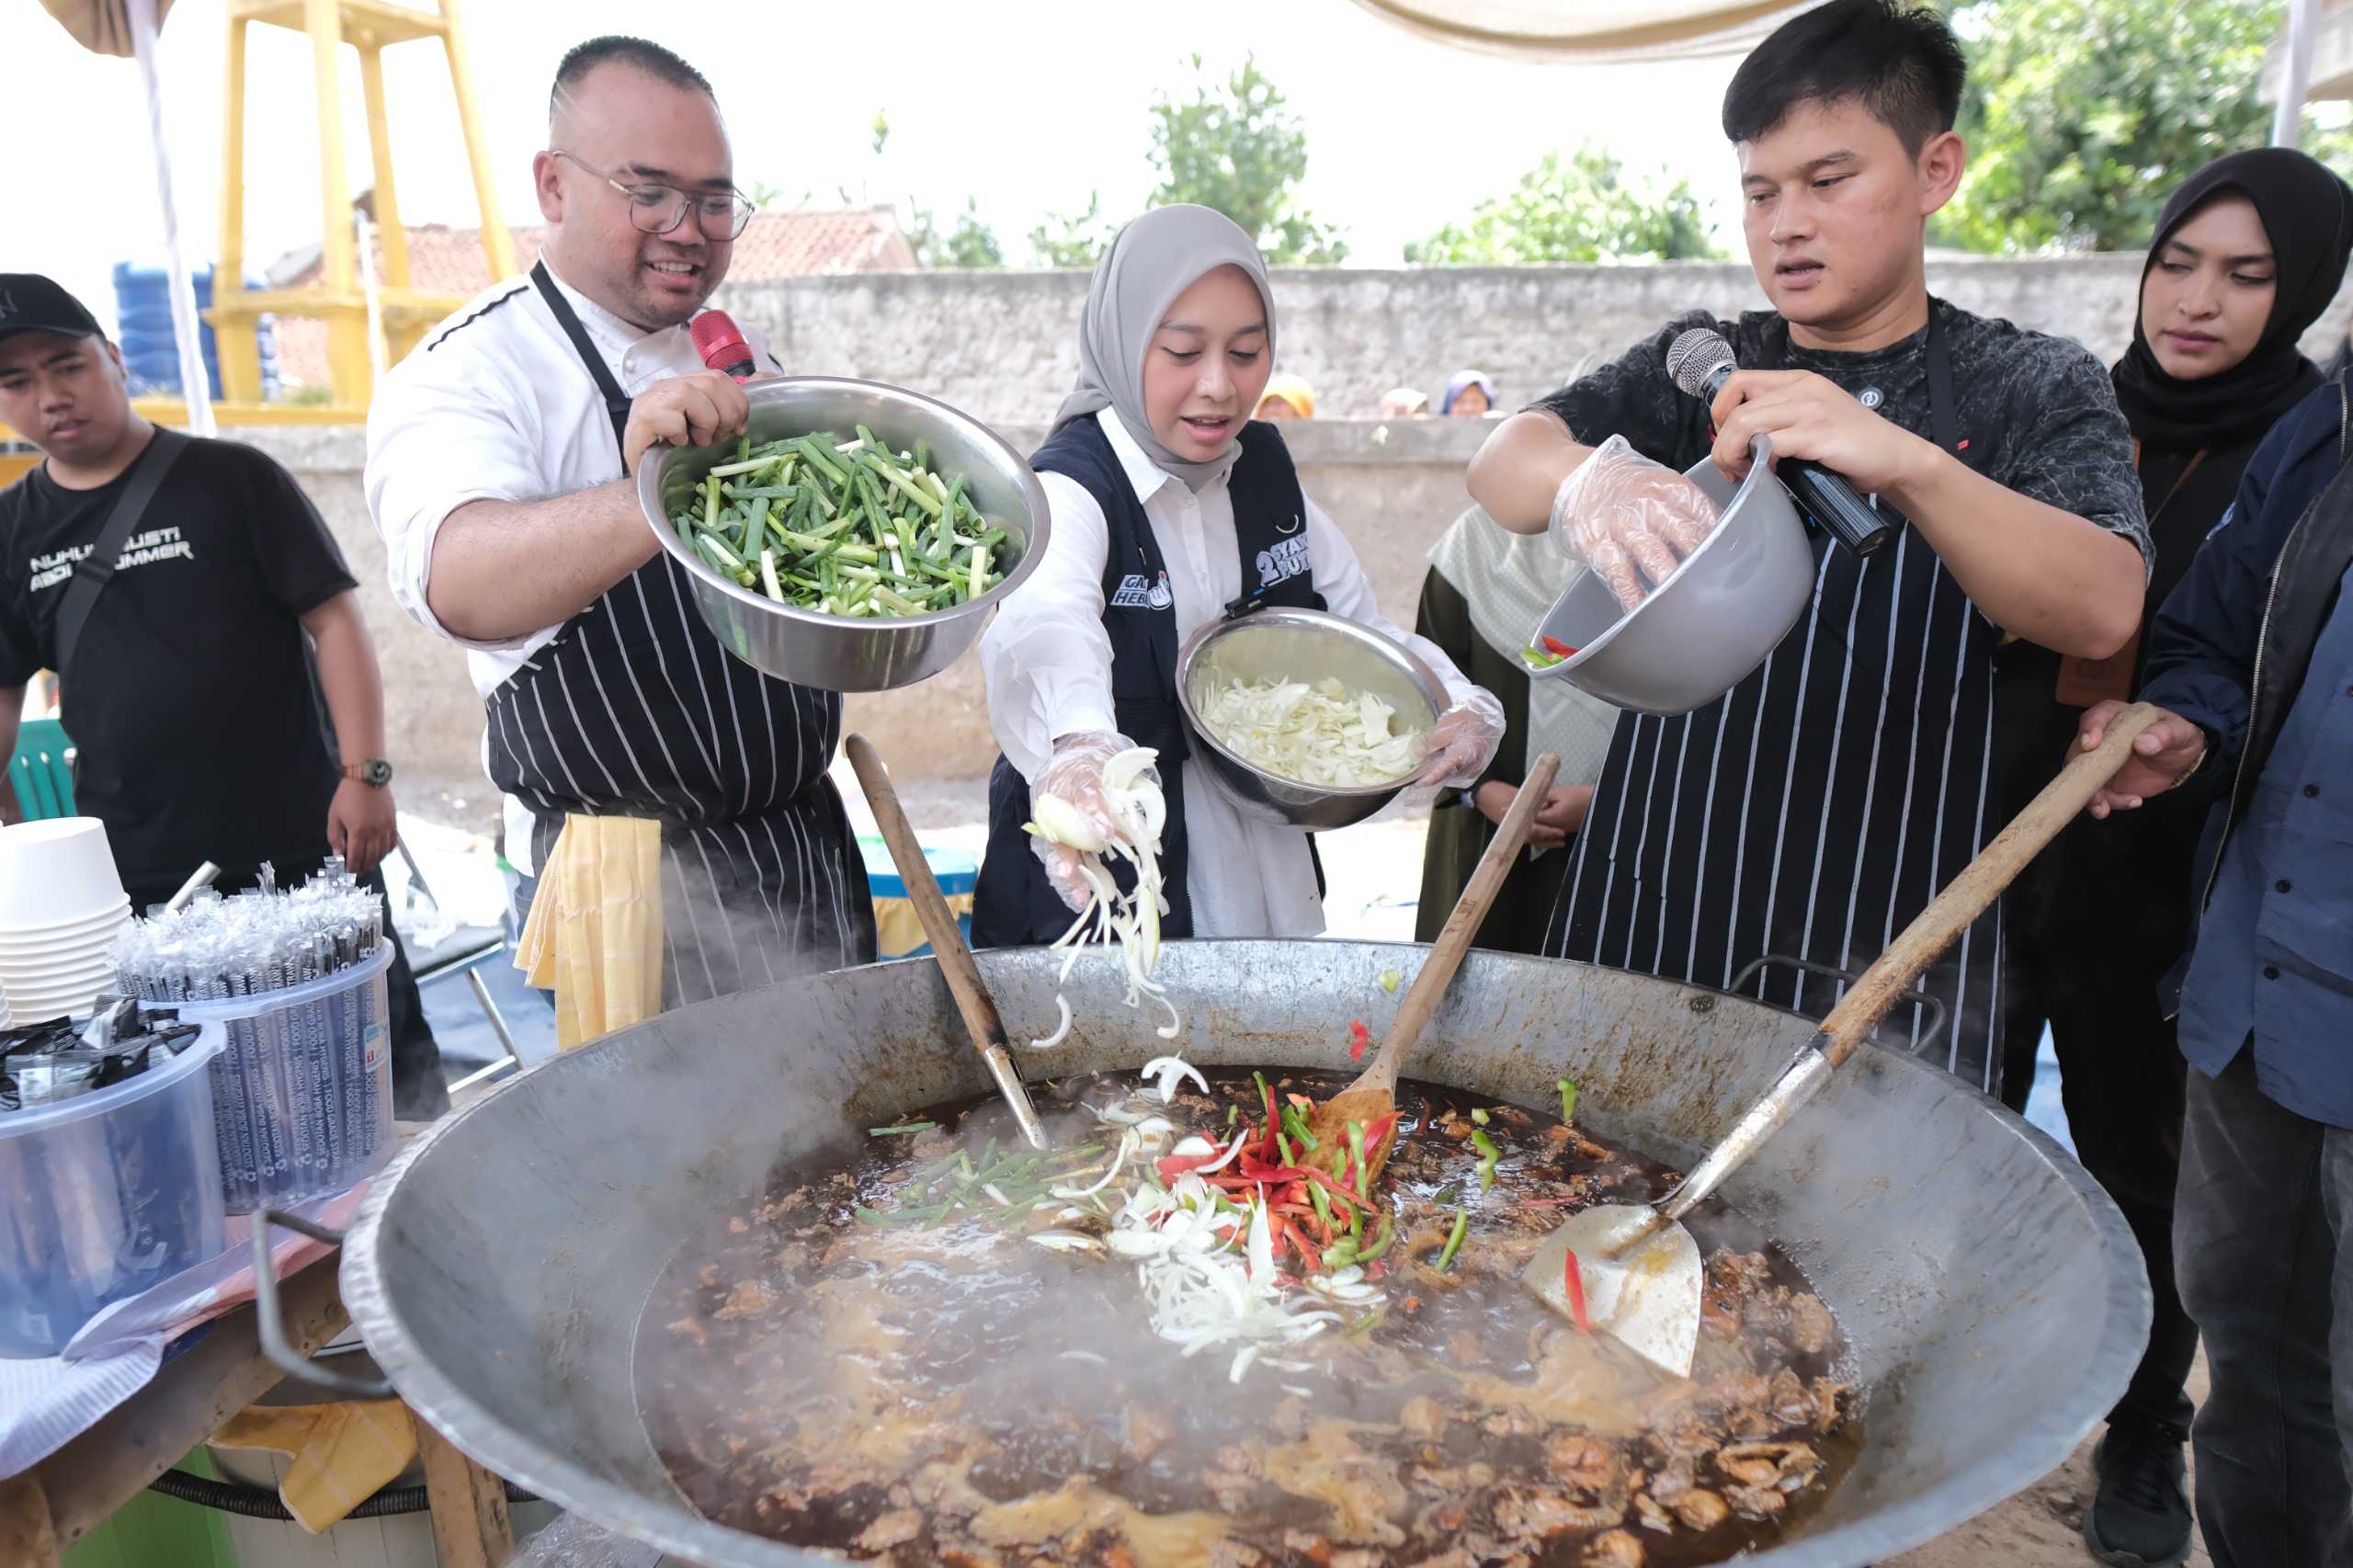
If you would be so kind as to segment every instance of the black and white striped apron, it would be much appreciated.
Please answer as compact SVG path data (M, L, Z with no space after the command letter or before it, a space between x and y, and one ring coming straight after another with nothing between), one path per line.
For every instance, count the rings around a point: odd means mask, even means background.
M1843 982L1768 957L1856 971L1869 963L1999 827L1991 785L1994 653L2000 637L1913 528L1862 560L1813 535L1817 571L1812 610L1756 670L1720 699L1680 718L1622 715L1545 947L1553 955L1738 992L1819 1017L1844 992ZM1913 1049L1991 1094L2000 1086L2001 929L1998 908L1981 917L1921 982L1949 1013L1941 1030L1925 1009L1899 1007L1878 1038ZM1925 350L1934 441L1972 462L1956 416L1949 356L1933 309Z
M698 618L684 573L665 551L660 552L570 620L486 699L489 770L499 789L523 801L534 817L533 863L544 866L568 813L649 818L661 822L665 1008L875 959L875 929L869 887L840 798L827 773L841 728L841 697L770 678L727 653ZM542 264L530 276L604 396L616 436L616 473L631 402Z

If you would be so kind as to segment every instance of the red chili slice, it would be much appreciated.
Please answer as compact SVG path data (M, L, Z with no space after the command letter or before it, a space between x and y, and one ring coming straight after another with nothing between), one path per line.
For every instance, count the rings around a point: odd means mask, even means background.
M1571 1305L1575 1326L1580 1333L1589 1335L1592 1332L1579 1267L1574 1252L1571 1250L1564 1255L1565 1289Z
M1544 635L1540 639L1548 652L1563 658L1574 656L1578 650L1549 635Z
M1360 1020L1351 1020L1349 1026L1351 1040L1349 1054L1352 1061L1361 1061L1370 1046L1370 1036L1368 1027Z

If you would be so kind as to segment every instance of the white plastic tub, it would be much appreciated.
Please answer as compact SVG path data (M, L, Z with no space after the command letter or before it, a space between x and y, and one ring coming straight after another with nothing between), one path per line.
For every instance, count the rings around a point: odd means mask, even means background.
M0 1114L0 1357L53 1356L103 1306L143 1291L224 1251L226 1217L208 1070L225 1050L226 1030L211 1025L192 1046L135 1078L64 1101Z
M181 1017L224 1025L227 1045L210 1074L222 1188L231 1214L347 1189L384 1167L393 1150L387 981L393 948L387 938L367 960L321 980L232 1000L175 1005Z

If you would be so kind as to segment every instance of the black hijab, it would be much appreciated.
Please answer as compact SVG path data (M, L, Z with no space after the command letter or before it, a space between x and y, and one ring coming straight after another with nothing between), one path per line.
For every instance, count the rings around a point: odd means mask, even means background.
M2260 435L2322 381L2321 373L2299 350L2299 340L2327 308L2353 255L2353 189L2317 161L2293 149L2268 148L2224 155L2192 175L2163 208L2144 266L2143 283L2171 235L2207 202L2223 191L2245 196L2255 208L2275 254L2276 296L2263 335L2245 361L2217 375L2192 381L2177 380L2162 368L2150 347L2137 309L2133 345L2112 371L2117 397L2136 438L2151 447L2179 450L2226 447Z

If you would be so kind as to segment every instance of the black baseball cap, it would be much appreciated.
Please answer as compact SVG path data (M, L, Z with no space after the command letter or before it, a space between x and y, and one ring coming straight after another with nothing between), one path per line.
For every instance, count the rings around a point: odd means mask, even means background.
M0 341L28 331L41 331L76 337L104 337L103 328L78 299L51 278L38 274L0 273Z

